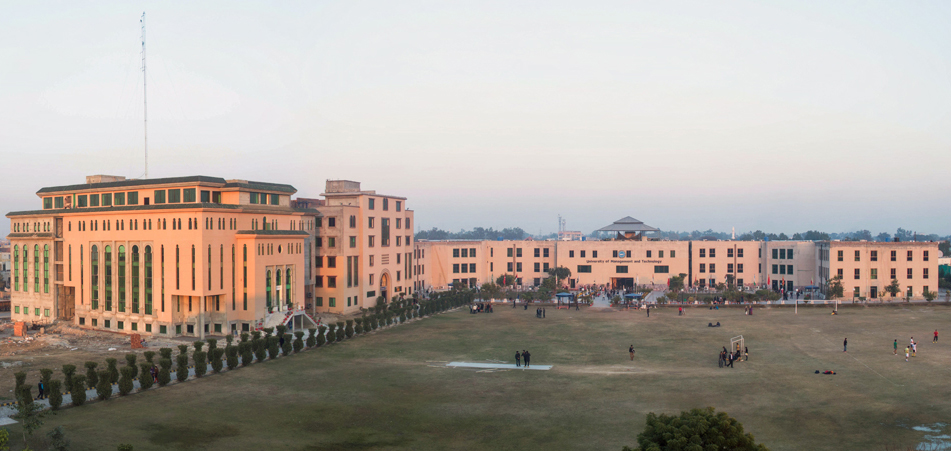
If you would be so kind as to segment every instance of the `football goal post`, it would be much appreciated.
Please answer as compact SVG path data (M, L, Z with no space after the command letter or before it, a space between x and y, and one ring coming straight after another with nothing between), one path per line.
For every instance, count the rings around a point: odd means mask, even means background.
M745 348L745 344L744 337L741 335L731 338L731 349L730 347L732 353L736 353L738 351L743 352Z

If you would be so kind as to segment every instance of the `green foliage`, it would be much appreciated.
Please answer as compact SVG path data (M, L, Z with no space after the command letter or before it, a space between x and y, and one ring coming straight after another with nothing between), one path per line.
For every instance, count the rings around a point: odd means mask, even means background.
M187 380L188 376L188 355L183 353L176 356L176 380L179 382L183 382Z
M323 326L318 326L318 330L317 334L315 338L315 346L320 347L326 343L326 339L327 327L322 325Z
M833 300L838 298L842 298L844 294L842 283L842 277L837 275L830 279L827 286L827 290L826 294L828 299Z
M46 385L48 392L48 397L50 405L53 410L57 410L62 404L63 398L62 386L62 382L58 380L51 380Z
M690 450L702 451L709 450L768 451L765 446L755 444L752 434L744 434L742 425L735 419L722 412L716 413L712 407L704 409L693 409L675 416L648 414L644 431L637 436L639 451ZM626 446L624 450L632 450Z
M346 338L352 338L354 334L354 330L353 326L354 322L353 320L346 320L345 332Z
M208 348L207 352L210 357L213 353L216 348L217 350L217 339L208 338L208 339L204 340L208 343Z
M3 427L0 431L0 451L9 451L9 431Z
M47 435L49 442L49 450L58 451L68 451L70 446L70 441L66 438L64 428L60 425L48 432Z
M257 362L263 362L267 357L267 346L265 340L262 338L257 338L252 341L252 345L254 348L254 352Z
M239 343L238 348L238 352L241 358L241 365L246 366L250 365L253 361L254 357L252 351L252 347L250 342L244 341Z
M144 351L143 355L149 365L154 365L154 361L153 360L156 354L154 351Z
M53 372L53 369L44 368L40 370L41 376L41 380L45 388L48 388Z
M252 334L252 341L256 339L262 338L262 335L260 331L253 331Z
M188 350L188 345L182 344L178 345L177 346L178 350L179 348L180 354L187 354Z
M337 326L336 341L339 342L343 340L345 334L344 331L345 327L345 323L342 321L337 321Z
M194 341L193 344L195 351L196 352L201 352L205 343L204 341Z
M112 392L112 388L111 375L108 370L100 371L98 375L99 381L96 387L97 393L97 397L101 400L107 400L111 398Z
M926 289L923 291L923 295L926 300L926 301L931 302L937 297L937 293Z
M117 365L117 359L113 358L106 358L107 367L107 371L109 376L110 383L116 383L119 378L119 371Z
M134 388L133 378L132 373L133 373L132 368L134 367L126 366L121 368L121 375L118 384L118 388L120 396L125 396L129 394Z
M292 351L293 347L293 343L289 335L284 335L284 342L281 346L281 352L282 356L288 356Z
M171 371L172 363L171 359L165 358L159 359L159 364L160 368L157 377L159 386L163 387L170 383L171 379Z
M240 340L242 342L249 342L250 338L250 334L246 332L242 332L244 333L241 333Z
M279 353L279 338L275 336L269 336L267 342L268 340L267 347L267 352L270 359L276 359Z
M139 380L140 386L140 390L143 391L150 389L154 384L155 381L150 371L153 365L152 363L140 363L139 365L141 369L140 374Z
M206 358L207 358L207 353L203 351L196 351L193 355L194 363L195 377L198 378L202 377L206 374L208 365Z
M87 388L90 389L96 388L98 384L98 373L97 368L98 364L97 362L87 361L84 365L87 370L86 375Z
M72 380L74 388L71 392L71 401L72 405L76 406L80 406L84 404L86 400L86 391L85 386L86 380L86 376L81 374L73 376Z
M211 366L214 373L220 373L223 368L224 364L222 357L223 357L226 349L218 348L214 348L210 353L209 357Z
M172 353L174 351L170 348L160 348L159 351L161 358L171 360L172 358Z
M234 340L234 338L233 334L230 334L225 337L226 339L226 345L232 345Z
M138 368L136 364L137 355L133 353L125 354L125 358L127 362L127 366L132 369L132 378L137 377L138 373Z
M225 352L226 364L229 370L233 370L237 368L239 364L239 347L232 344L228 344L224 350Z
M335 333L336 325L334 324L328 324L328 329L326 335L326 339L327 343L334 343L336 340L336 331Z
M17 420L21 423L21 428L24 444L27 440L27 437L30 436L43 425L43 419L46 414L41 406L33 402L32 394L30 385L24 384L18 389L17 396L17 413L11 417Z
M503 274L496 279L496 285L500 287L507 287L514 286L517 280L517 277L511 274Z
M355 324L354 329L354 335L358 335L363 333L363 324L364 318L355 318L354 320Z
M276 327L276 336L280 338L284 336L287 330L287 328L285 325L281 324Z
M683 290L685 286L684 281L687 275L688 274L681 273L680 275L674 276L670 278L670 285L669 290L675 293Z
M117 448L117 451L134 451L133 445L129 444L119 444Z
M26 383L26 376L27 376L25 372L20 371L15 373L14 372L15 380L15 388L18 389Z
M63 388L64 392L71 392L73 389L73 380L75 376L77 367L71 364L66 364L62 366L62 371L64 375Z
M263 328L264 336L265 340L267 341L272 335L274 331L274 328Z
M311 328L309 329L308 330L308 336L306 340L306 346L309 348L315 347L316 345L317 340L316 335L316 328Z
M293 352L298 353L303 349L304 345L303 336L304 338L304 331L294 331L295 340L293 342Z

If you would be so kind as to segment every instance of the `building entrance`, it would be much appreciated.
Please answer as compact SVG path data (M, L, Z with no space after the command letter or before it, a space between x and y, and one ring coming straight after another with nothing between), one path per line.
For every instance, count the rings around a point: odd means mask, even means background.
M612 286L614 289L629 288L634 288L634 278L612 278Z

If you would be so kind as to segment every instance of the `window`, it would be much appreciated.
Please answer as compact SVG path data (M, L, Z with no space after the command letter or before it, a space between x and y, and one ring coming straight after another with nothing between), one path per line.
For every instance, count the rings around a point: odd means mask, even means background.
M913 251L909 250L908 252L907 250L907 261L913 261Z
M276 194L271 194L270 197L270 204L273 205L280 205L280 196Z
M77 197L77 207L87 207L88 205L88 196L86 195L80 195L78 196Z
M516 265L516 272L522 272L522 262L517 262Z
M369 236L368 237L368 246L370 247L374 247L375 245L375 236L371 235Z
M328 276L327 279L327 284L328 288L336 288L336 276Z
M872 268L870 271L870 280L877 280L878 278L878 273L876 268Z
M168 203L180 203L181 201L181 190L179 189L169 189L168 192Z
M375 218L373 217L369 217L368 220L368 228L374 228L375 226Z
M897 271L895 268L891 268L890 271L890 279L894 279L893 280L897 278Z
M786 273L786 266L784 265L779 265L779 268L780 274L785 275Z
M616 273L628 273L628 266L624 265L623 266L619 265L620 266L616 266Z
M387 198L383 198L383 204L382 208L384 211L388 211L388 200Z
M105 298L105 311L112 311L112 251L111 246L105 246L104 251L104 258Z
M349 227L352 228L356 228L356 216L352 215L349 218Z
M58 209L63 209L64 207L64 200L62 196L55 198L55 208Z
M381 246L390 246L390 218L381 218Z
M923 268L922 278L927 279L929 278L929 268Z
M647 258L651 258L652 256L652 252L651 250L647 250L646 252L646 256ZM619 256L622 256L623 251L621 251L620 253L619 251Z
M594 250L593 252L592 250L592 258L598 258L598 251Z
M333 248L335 248L335 237L328 237L328 247Z
M155 204L165 204L166 202L166 191L164 190L155 190L153 194L153 199Z
M793 269L793 265L787 265L787 274L792 275L794 274Z
M654 268L654 273L661 274L665 274L669 273L669 266L664 265L664 266L655 265Z
M664 251L662 250L658 250L658 258L664 258Z
M907 273L906 278L908 279L912 279L913 277L913 269L911 268L907 268Z
M101 204L100 203L99 201L100 199L99 195L91 194L93 195L89 195L89 206L92 207L97 207Z
M890 260L894 262L895 261L897 261L897 251L893 250L892 250L890 254ZM841 262L841 259L840 260Z
M772 249L772 258L775 259L779 259L779 250L777 249Z
M539 262L535 262L534 265L534 272L540 272L541 270L541 266Z
M43 199L43 208L46 209L52 209L53 207L53 199L50 197L48 197Z
M711 258L715 258L715 250L714 248L710 248L709 251L709 257Z
M860 287L854 287L853 292L853 297L860 297Z
M349 239L349 247L351 248L355 248L357 244L357 237L355 236L350 236Z
M702 263L700 264L699 265L699 273L705 273L706 271L706 264Z
M476 249L474 248L470 248L469 250L469 254L470 258L475 258L476 256ZM409 240L407 237L407 245L409 244ZM547 251L546 249L546 253L547 255Z
M743 258L744 254L744 250L741 248L739 249L737 249L737 257L739 258ZM671 251L671 257L674 257L673 251ZM742 285L741 283L740 285Z
M111 206L112 204L112 195L110 194L102 194L101 197L101 205L104 207Z
M733 273L734 271L734 266L732 263L728 263L727 266L727 273Z
M773 266L772 264L772 274L778 274L778 265L774 264ZM841 272L841 269L840 270Z
M396 211L399 212L401 211L402 207L401 201L396 201Z
M837 261L841 262L844 261L843 257L844 251L840 250L838 251L837 252Z
M210 191L204 190L203 189L200 193L200 201L203 203L210 203L211 201Z
M727 251L727 257L729 258L733 258L734 256L734 252L733 248L728 248Z
M336 268L336 257L334 256L328 256L327 259L327 267L330 268Z
M706 250L702 248L699 249L699 254L698 256L702 258L706 257Z
M574 258L574 251L572 250L569 251L569 256L570 258ZM511 256L511 252L510 255L508 256Z
M929 251L925 250L924 252L923 250L923 261L929 261Z
M709 265L709 272L711 273L715 273L715 265L716 264L712 263L710 264Z
M114 205L119 206L125 205L125 193L114 193L114 196L113 201Z
M840 268L838 269L837 270L837 275L839 278L843 278L843 270L844 269Z
M126 312L126 256L125 247L121 245L118 248L118 265L117 269L118 281L118 312Z
M854 268L854 279L860 279L860 269L856 268L855 270Z
M534 257L538 258L539 256L540 258L540 248L535 248L534 251ZM583 258L583 255L582 256Z
M513 270L513 263L511 262L507 262L507 270L508 272L512 272Z
M331 297L327 300L329 300L329 307L335 307L336 305L336 301L334 297Z
M577 268L577 273L591 273L591 265L578 265Z
M738 264L737 265L737 273L743 273L744 271L744 264L740 263ZM742 283L737 283L740 285L742 285Z
M522 257L522 250L521 248L517 248L516 251L516 257Z
M581 258L585 258L586 256L586 252L585 250L581 250L580 252L580 256Z
M459 264L453 264L453 273L460 273Z
M373 198L369 198L368 201L368 207L370 210L374 210L375 208L375 199Z

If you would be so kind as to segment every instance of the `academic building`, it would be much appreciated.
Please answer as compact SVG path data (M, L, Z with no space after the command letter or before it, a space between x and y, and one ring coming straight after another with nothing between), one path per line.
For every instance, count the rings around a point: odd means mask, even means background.
M318 210L292 207L291 197L297 190L288 185L202 176L138 180L109 176L90 176L85 184L42 188L38 192L38 210L7 213L11 221L12 267L12 320L45 323L58 319L71 321L82 327L126 333L196 336L253 330L276 314L278 322L298 315L292 307L304 305L312 289L311 253L320 215ZM297 325L307 319L297 317Z
M658 230L630 217L625 217L599 230L618 234L614 239L595 241L418 241L414 251L414 287L423 290L445 290L457 283L474 286L496 281L499 276L512 275L520 286L539 286L550 268L564 265L572 274L565 284L570 288L588 286L631 287L635 285L666 285L670 277L684 274L686 287L701 289L731 283L750 289L765 287L778 291L814 287L823 290L832 276L841 275L845 298L879 298L893 279L898 280L903 292L919 300L925 291L937 291L938 242L744 241L672 241L647 239L645 233Z

